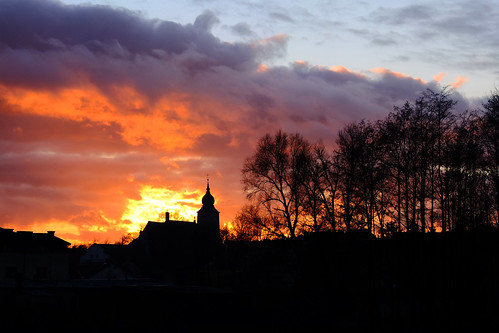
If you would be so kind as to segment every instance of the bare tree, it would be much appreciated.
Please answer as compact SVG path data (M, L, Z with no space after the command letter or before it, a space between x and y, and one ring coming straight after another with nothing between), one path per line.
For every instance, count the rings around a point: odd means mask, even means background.
M318 232L326 230L332 223L328 223L330 216L328 213L328 205L331 198L327 198L328 194L326 178L329 175L325 175L326 172L330 172L329 167L330 162L326 157L325 148L322 143L318 143L310 149L307 150L305 158L306 166L300 169L304 195L304 205L306 217L305 228L313 232ZM334 199L332 204L334 205Z
M493 189L495 201L495 218L497 223L499 219L499 92L496 91L483 106L485 109L482 116L483 120L481 137L484 144L487 162L487 170Z
M315 162L320 169L319 176L317 180L319 184L317 185L320 189L319 193L322 203L326 220L328 221L330 228L333 232L337 230L337 217L336 202L338 198L338 193L340 178L340 174L339 155L335 153L328 154L323 144L317 144L314 149Z
M255 153L245 161L242 171L242 182L248 198L253 200L265 210L272 223L275 232L293 238L301 227L301 219L304 209L303 174L300 170L308 165L307 158L310 145L300 134L290 135L280 131L273 136L268 134L259 140Z
M340 179L340 185L341 199L343 210L345 226L347 231L353 227L353 223L357 228L367 229L374 233L377 208L380 195L379 191L382 187L380 183L384 181L381 176L380 154L378 152L378 142L376 125L370 122L362 121L360 123L347 125L345 129L339 132L338 137L338 159L341 172Z
M237 241L254 241L264 239L280 238L283 236L279 233L275 234L275 228L273 227L269 218L261 213L256 205L248 204L242 207L235 217L231 224L230 235L229 239Z
M387 181L388 185L392 190L388 192L388 212L395 221L395 229L399 232L409 229L410 215L409 203L410 197L410 171L412 168L414 156L411 153L411 144L409 136L409 126L412 110L410 105L407 101L403 107L394 107L394 112L390 113L380 128L381 143L384 147L385 155L383 159L383 163L387 171Z

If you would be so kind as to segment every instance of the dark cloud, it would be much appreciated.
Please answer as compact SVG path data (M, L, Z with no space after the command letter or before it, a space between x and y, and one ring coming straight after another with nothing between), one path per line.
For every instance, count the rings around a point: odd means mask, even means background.
M348 31L354 34L362 37L366 36L370 36L371 34L370 30L366 29L349 28Z
M230 28L232 32L236 33L238 35L246 37L251 36L255 36L255 33L254 33L249 25L250 24L248 24L244 22L240 22Z
M102 6L71 6L52 1L12 0L3 0L0 12L0 30L10 32L0 36L0 46L5 52L3 62L13 59L18 59L18 65L25 63L39 63L46 61L44 56L50 51L54 57L63 57L64 53L76 54L83 58L94 57L100 61L104 59L133 61L138 57L149 56L163 60L192 51L199 52L209 57L213 65L230 66L234 68L253 64L254 49L247 45L223 43L208 32L218 20L212 12L206 12L199 16L193 25L182 25L172 22L153 20L146 20L134 12ZM10 74L2 65L3 76ZM32 50L31 54L26 54L27 50ZM75 66L81 65L75 60ZM35 53L43 51L44 55ZM68 65L64 60L62 65Z
M197 17L194 23L193 27L198 30L202 33L209 32L212 28L214 26L220 22L218 18L213 12L209 11L205 11L205 12Z
M283 21L287 23L295 23L295 21L289 16L285 14L276 12L272 12L274 13L270 13L269 15L271 19L276 20Z
M469 43L481 47L498 46L499 38L496 32L497 28L497 19L499 12L497 6L491 5L489 1L476 0L471 4L467 1L452 1L444 3L440 6L436 6L432 3L423 3L415 5L400 6L391 8L381 7L370 13L365 19L369 22L379 25L396 26L400 29L403 27L409 29L409 36L423 41L429 38L438 38L449 41L459 47L465 46L470 47Z
M374 44L378 46L390 46L397 45L398 43L395 39L391 38L375 38L370 41Z
M409 5L404 7L392 8L387 8L381 7L376 10L370 15L370 19L378 23L397 25L412 23L428 22L432 20L433 16L437 11L434 6L418 5Z
M422 3L398 6L390 8L380 7L363 18L372 25L377 32L377 36L365 31L364 37L374 42L379 41L393 41L399 44L403 44L409 47L413 45L419 47L414 49L419 58L424 59L428 62L447 64L451 62L457 66L472 69L482 68L493 62L497 62L496 50L499 45L499 36L497 32L497 23L499 16L499 9L488 1L478 0L471 4L467 1L445 1L437 7L434 3ZM393 37L392 27L396 27L398 31L405 31L401 35ZM437 49L435 45L448 45L447 50ZM359 31L351 31L361 35Z

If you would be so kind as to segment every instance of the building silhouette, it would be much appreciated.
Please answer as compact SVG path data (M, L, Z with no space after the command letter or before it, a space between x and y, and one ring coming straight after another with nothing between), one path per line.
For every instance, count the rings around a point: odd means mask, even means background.
M31 231L16 231L0 227L0 281L8 285L15 283L16 285L28 281L59 281L69 279L69 257L68 246L71 244L64 240L56 237L54 231L49 231L46 233L35 233Z
M131 250L129 246L120 244L99 244L95 243L91 245L79 259L79 276L84 279L91 280L105 280L109 281L118 280L126 281L135 279L141 275L139 270L135 263L131 260Z
M132 259L141 269L143 276L170 280L175 281L189 282L202 271L211 258L219 251L221 246L219 212L214 206L215 200L210 190L208 181L205 195L202 199L202 206L197 213L197 221L185 221L171 220L169 212L165 213L165 220L160 222L154 221L149 221L138 237L129 244L131 251Z
M209 182L207 182L206 192L202 198L202 205L197 214L197 219L193 221L181 221L170 219L170 214L166 212L164 222L149 221L138 237L128 245L110 244L94 244L83 252L78 249L68 249L69 243L55 236L55 232L37 233L0 228L0 283L4 285L17 285L25 282L62 281L72 278L88 280L129 280L151 278L180 283L190 283L198 281L212 259L219 253L221 246L219 212L215 207L215 199L210 191Z

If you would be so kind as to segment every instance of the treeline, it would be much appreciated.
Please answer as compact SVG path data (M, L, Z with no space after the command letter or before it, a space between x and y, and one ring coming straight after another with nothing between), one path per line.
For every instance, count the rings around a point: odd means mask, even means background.
M333 149L328 150L322 142L310 142L299 134L291 134L280 131L273 135L267 134L259 140L254 154L247 158L242 169L242 184L250 202L242 208L225 234L227 239L251 240L292 237L311 232L332 231L367 230L379 237L385 237L397 232L441 232L496 227L498 223L499 187L499 93L494 93L480 109L457 114L454 109L456 103L446 89L439 92L427 90L414 101L396 107L384 120L352 123L340 130Z

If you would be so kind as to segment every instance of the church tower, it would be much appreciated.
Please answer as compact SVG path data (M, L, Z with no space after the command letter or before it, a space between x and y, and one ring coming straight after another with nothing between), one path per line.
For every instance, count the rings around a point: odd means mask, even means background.
M214 207L215 200L210 191L209 182L208 178L206 192L202 199L202 205L201 209L197 213L197 223L202 237L206 239L210 243L215 245L221 242L220 235L220 231L219 214L218 210Z

